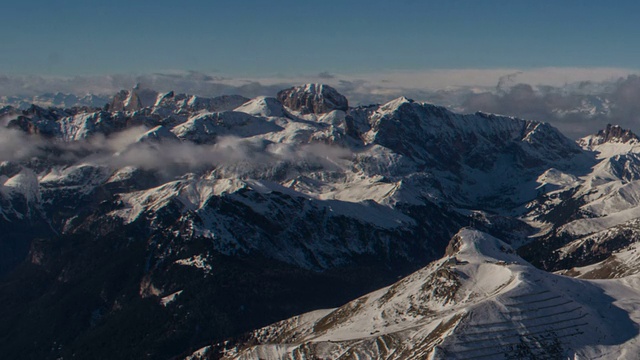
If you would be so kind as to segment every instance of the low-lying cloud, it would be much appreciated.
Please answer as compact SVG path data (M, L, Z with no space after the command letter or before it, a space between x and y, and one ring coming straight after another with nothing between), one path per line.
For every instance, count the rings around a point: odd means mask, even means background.
M187 141L168 140L160 141L139 141L140 136L149 130L143 127L137 127L107 136L97 134L87 140L68 142L31 135L12 129L0 129L0 161L23 162L38 158L62 166L82 164L92 164L106 166L114 170L129 166L147 170L152 170L169 177L181 175L186 171L210 170L216 168L222 176L290 176L292 171L305 172L309 170L340 170L352 155L350 150L337 146L318 143L308 144L279 144L260 139L248 139L228 136L218 138L215 144L198 144ZM283 171L288 173L276 174L274 171Z

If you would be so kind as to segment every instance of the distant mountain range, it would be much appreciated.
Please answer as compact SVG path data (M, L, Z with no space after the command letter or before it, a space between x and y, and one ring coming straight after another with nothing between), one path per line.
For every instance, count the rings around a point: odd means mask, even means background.
M640 264L636 251L640 210L640 140L634 133L613 125L575 142L546 123L484 113L460 115L445 108L401 97L384 104L350 107L348 99L327 85L309 84L280 91L276 97L246 98L234 95L209 98L138 88L121 91L110 99L50 97L46 107L20 103L0 109L0 230L0 349L10 358L244 358L492 358L561 358L566 356L620 358L636 353L639 319L634 306L640 299L633 286Z
M33 105L41 107L61 107L65 108L76 107L101 107L110 102L111 100L111 96L105 96L90 94L80 96L73 94L59 93L49 93L33 96L0 96L0 106L10 106L21 109L26 109Z

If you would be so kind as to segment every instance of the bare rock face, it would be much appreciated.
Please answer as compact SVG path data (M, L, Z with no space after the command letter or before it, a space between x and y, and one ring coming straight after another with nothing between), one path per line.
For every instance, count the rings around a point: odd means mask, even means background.
M598 136L603 137L603 142L613 141L625 143L634 140L638 141L638 137L632 132L630 130L624 129L617 125L608 124L605 130L599 131Z
M303 114L321 114L330 112L334 110L340 110L345 111L349 108L347 99L333 88L329 86L321 84L307 84L302 86L294 87L280 91L277 95L277 99L284 105L293 110L299 111Z
M131 91L123 90L116 94L110 104L110 109L113 111L136 111L146 107L154 105L159 94L153 90L141 88L139 84L137 84Z
M633 141L636 142L640 141L637 135L631 131L623 128L618 125L614 125L608 124L605 129L601 130L596 134L579 140L580 145L585 146L594 146L603 144L608 142L619 143L628 143Z

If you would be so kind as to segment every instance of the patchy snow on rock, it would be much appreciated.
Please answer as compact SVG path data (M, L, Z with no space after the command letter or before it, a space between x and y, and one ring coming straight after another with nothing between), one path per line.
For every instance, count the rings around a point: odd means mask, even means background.
M179 295L183 293L183 290L180 290L173 293L163 297L160 300L160 304L165 307L166 307L177 299Z
M203 360L207 359L208 355L208 354L211 350L211 346L206 346L204 347L199 349L194 352L190 355L185 358L185 360Z
M202 270L206 273L208 273L212 270L212 266L208 262L206 257L201 254L186 258L177 260L173 263L184 266L191 266Z

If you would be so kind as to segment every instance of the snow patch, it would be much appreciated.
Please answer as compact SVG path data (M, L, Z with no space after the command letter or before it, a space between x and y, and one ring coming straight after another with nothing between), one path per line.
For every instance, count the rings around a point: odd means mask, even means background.
M200 255L195 255L191 257L174 261L175 264L194 267L202 270L206 273L210 273L212 270L212 266L208 262L206 256Z
M162 306L166 307L177 299L179 295L183 293L183 290L179 290L169 295L165 296L160 299L160 302Z

